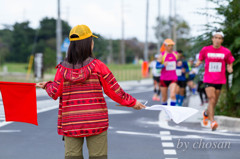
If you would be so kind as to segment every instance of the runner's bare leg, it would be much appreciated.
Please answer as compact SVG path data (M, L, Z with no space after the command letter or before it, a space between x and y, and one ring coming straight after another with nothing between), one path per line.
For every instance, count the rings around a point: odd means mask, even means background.
M209 87L205 88L208 98L208 103L209 101L207 111L208 117L211 122L214 121L214 109L216 105L217 101L216 103L216 89L213 87Z
M163 102L167 102L167 95L168 87L161 87L162 103Z
M183 96L185 95L185 88L180 88L180 95Z
M176 95L177 87L177 83L171 83L170 86L170 96L171 100L176 100Z

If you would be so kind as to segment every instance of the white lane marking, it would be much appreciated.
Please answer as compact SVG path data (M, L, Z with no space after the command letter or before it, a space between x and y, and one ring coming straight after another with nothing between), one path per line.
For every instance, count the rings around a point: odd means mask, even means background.
M164 158L167 159L179 159L177 158Z
M174 139L187 139L191 140L202 139L204 138L204 140L219 141L231 141L233 143L240 143L240 139L232 138L213 138L204 136L192 135L188 135L180 136L172 135L170 136ZM163 135L150 133L134 132L130 131L116 131L116 133L120 134L135 135L146 136L159 138L164 137L167 135Z
M174 147L174 144L171 142L162 142L162 147L169 147L167 148L171 147Z
M161 137L163 150L164 155L177 155L175 148L174 150L174 146L173 142L162 142L165 141L171 141L172 139L172 137L170 131L160 131L160 133L159 133ZM168 148L172 148L173 149L168 149ZM166 136L161 136L164 135Z
M170 131L160 131L160 135L170 135Z
M161 111L159 114L159 119L158 123L159 127L164 128L162 129L174 130L174 131L189 132L196 133L207 134L205 133L210 134L220 135L227 136L240 136L240 134L225 133L225 132L214 131L208 130L209 131L205 130L196 130L185 128L177 128L169 126L167 121L164 118L164 111Z
M4 121L0 123L0 127L2 127L12 123L13 122L8 122Z
M164 154L165 155L176 155L177 154L175 149L165 149L163 150Z
M0 133L10 133L21 132L21 130L0 130Z
M37 113L40 113L52 110L56 109L60 106L58 105L54 105L49 107L39 109L38 108Z
M159 139L160 135L159 134L147 133L138 132L124 131L116 131L116 133L121 134L135 135L139 135L146 136L158 137Z
M140 93L153 91L153 88L147 88L144 90L140 90L128 91L127 93L131 94Z
M168 141L172 140L172 137L170 136L162 136L161 139L163 141Z
M134 112L123 110L118 110L112 109L108 109L108 114L112 114L110 115L117 114L130 114Z

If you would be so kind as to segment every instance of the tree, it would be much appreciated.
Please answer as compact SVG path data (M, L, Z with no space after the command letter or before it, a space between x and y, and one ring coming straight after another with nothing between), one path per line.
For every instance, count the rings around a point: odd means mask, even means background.
M223 45L229 48L231 51L236 61L234 62L234 66L233 68L234 70L233 75L232 86L230 89L229 83L227 83L226 88L227 92L226 96L227 96L226 104L229 106L228 110L231 115L234 111L233 115L238 116L240 116L240 91L238 88L240 84L240 32L240 1L238 0L221 0L223 1L210 0L213 2L219 5L216 9L218 14L224 16L225 18L224 22L222 23L223 27L223 31L225 34L224 41ZM225 4L228 3L227 7L223 4Z
M32 47L33 42L35 33L34 29L31 28L28 21L20 23L16 23L13 25L12 38L10 45L12 47L10 48L11 54L8 54L7 59L8 61L21 62L27 62L28 58L31 53Z
M234 69L232 83L231 87L228 80L229 75L226 71L227 76L227 80L226 87L222 92L218 106L216 112L218 114L233 116L237 116L240 117L240 91L238 88L240 84L240 27L240 0L209 0L210 2L215 3L216 7L212 9L215 10L218 17L223 17L223 20L218 18L213 24L218 24L223 31L225 35L223 45L224 46L230 49L236 61L234 62L233 69ZM206 25L205 33L197 37L194 41L194 45L191 51L194 53L199 52L202 47L211 44L211 33L218 28ZM211 14L206 16L212 16Z
M107 59L108 54L109 56L109 51L107 50L108 42L104 37L99 34L95 33L92 33L97 36L98 36L98 39L94 39L94 51L93 49L94 55L95 57L103 61L106 61Z
M177 16L176 19L176 23L177 45L177 49L180 49L184 51L185 52L189 51L190 47L191 47L190 42L190 27L186 21L179 16ZM171 31L171 27L169 27L170 22L172 23L174 20L172 16L169 20L169 18L162 17L159 19L159 17L157 17L156 22L157 23L155 27L152 28L155 30L155 36L158 40L160 34L160 41L162 41L162 43L165 39L170 38L169 35ZM159 21L160 19L160 30L158 30L158 27Z
M38 31L37 43L34 54L35 53L37 52L41 52L43 53L44 67L45 69L54 67L56 64L56 19L52 18L44 17L40 22L40 27ZM70 31L71 28L68 23L62 20L62 32L63 38L68 37L68 35Z
M56 19L52 18L44 17L46 18L43 18L40 22L40 28L39 35L39 39L42 39L47 40L52 38L56 38ZM63 39L64 37L68 37L69 33L71 29L71 28L67 22L63 20L62 21L62 33L63 37L62 35Z
M2 29L4 30L0 30L0 64L3 64L5 62L6 58L10 53L10 48L11 48L10 44L13 42L12 35L12 31L10 29L6 28Z

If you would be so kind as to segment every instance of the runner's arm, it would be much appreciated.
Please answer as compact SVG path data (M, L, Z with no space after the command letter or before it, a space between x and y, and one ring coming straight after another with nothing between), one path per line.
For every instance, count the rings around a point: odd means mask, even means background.
M232 73L233 71L233 63L229 64L227 64L227 69L228 73Z
M195 67L197 67L201 65L202 63L201 59L200 61L199 59L195 65Z
M205 51L206 53L206 47L203 47L199 54L199 58L196 64L195 63L195 67L197 67L202 64L202 62L205 58L205 53L206 55Z
M229 52L228 52L226 57L227 69L228 72L231 73L233 72L233 63L235 60L231 53L230 49Z
M162 63L162 57L161 53L158 57L157 61L161 63Z

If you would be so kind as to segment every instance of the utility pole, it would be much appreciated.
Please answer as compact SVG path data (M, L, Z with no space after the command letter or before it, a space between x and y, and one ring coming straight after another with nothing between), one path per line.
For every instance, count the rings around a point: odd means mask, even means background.
M160 33L160 29L161 21L160 14L161 4L161 0L158 0L158 24L157 31L158 37L157 41L158 39L157 46L157 54L159 54L160 50L161 39L160 35L161 37Z
M56 49L57 47L56 60L57 64L59 64L62 60L61 48L62 38L62 28L60 14L60 0L57 0L58 6L57 12L58 18L57 16L56 31L56 47L57 45Z
M169 38L172 38L172 24L171 20L172 12L172 0L169 0L169 29L170 27L169 32Z
M144 56L144 61L148 61L148 16L149 4L149 0L145 0L147 1L146 10L146 34L145 41Z
M176 25L176 15L177 17L176 10L176 2L178 1L174 0L174 18L173 31L173 41L175 42L174 49L176 52L177 48L177 33L176 28L177 30Z
M124 33L124 0L120 1L122 2L121 8L122 18L122 33L121 48L121 64L125 64L125 48Z

